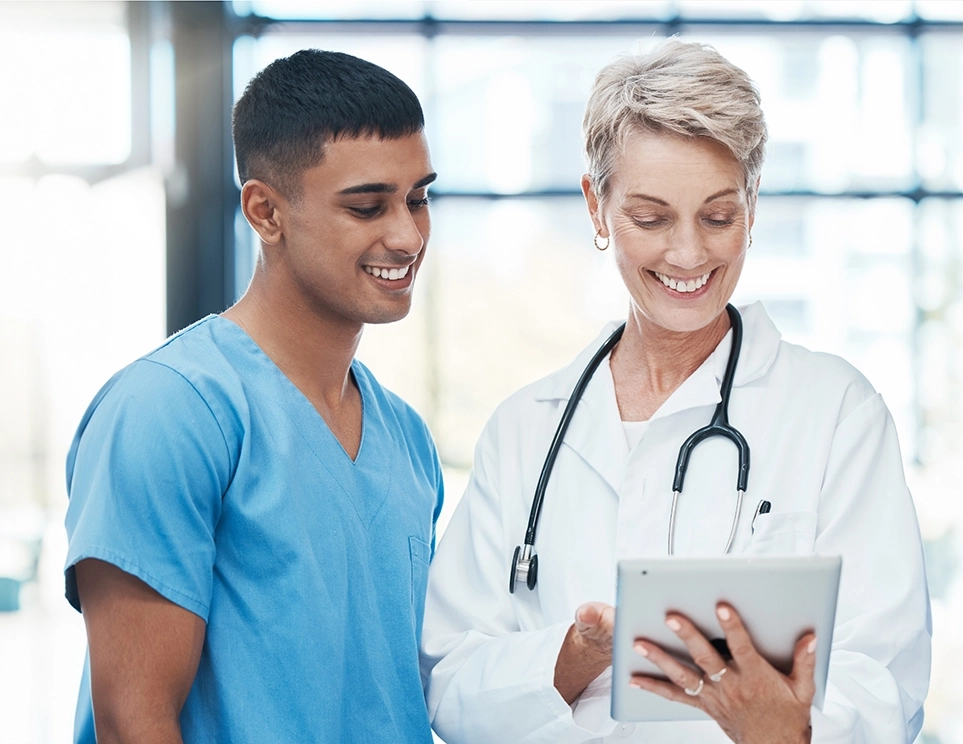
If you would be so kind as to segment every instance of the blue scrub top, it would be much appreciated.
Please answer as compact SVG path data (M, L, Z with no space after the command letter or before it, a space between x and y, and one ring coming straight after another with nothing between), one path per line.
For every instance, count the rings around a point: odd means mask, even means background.
M424 422L406 403L380 386L368 370L356 360L351 368L363 402L363 434L358 456L353 462L309 401L235 323L213 315L172 337L162 347L117 373L99 393L84 416L68 456L67 597L79 609L73 565L87 557L107 561L140 578L167 599L202 617L208 625L198 673L180 718L185 742L432 742L417 664L428 565L434 547L434 523L442 505L442 474L436 450ZM82 688L77 736L88 726L89 692Z

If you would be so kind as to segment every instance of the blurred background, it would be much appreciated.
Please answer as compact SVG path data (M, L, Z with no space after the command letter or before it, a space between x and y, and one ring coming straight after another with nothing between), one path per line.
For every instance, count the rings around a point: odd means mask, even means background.
M933 676L922 743L963 744L963 567L963 19L963 3L949 0L531 1L359 0L332 2L0 2L0 204L8 211L0 247L0 740L14 744L69 742L84 647L83 622L63 598L64 459L74 429L92 396L114 371L201 316L223 310L242 294L252 270L256 245L240 214L230 137L230 107L252 75L278 57L309 46L348 52L381 64L408 82L424 103L437 184L432 188L433 236L411 315L396 325L367 329L359 357L426 416L443 454L448 494L443 527L466 482L475 440L494 406L511 391L567 363L610 319L624 316L627 300L610 256L593 249L591 225L580 194L582 112L594 73L620 52L644 50L669 34L710 43L753 76L761 90L771 135L751 253L735 301L762 300L788 340L845 356L865 373L893 410L925 539L935 635Z

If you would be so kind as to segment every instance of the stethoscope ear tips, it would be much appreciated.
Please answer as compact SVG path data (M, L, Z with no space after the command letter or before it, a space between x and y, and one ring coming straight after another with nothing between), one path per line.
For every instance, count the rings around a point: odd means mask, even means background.
M534 590L537 580L538 556L533 554L532 545L527 544L523 547L517 546L513 555L509 585L509 593L514 594L516 585L519 581L525 584L529 590Z

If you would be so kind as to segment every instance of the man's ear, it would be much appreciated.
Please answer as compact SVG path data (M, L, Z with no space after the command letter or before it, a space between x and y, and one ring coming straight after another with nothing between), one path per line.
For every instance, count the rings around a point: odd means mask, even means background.
M284 197L276 190L264 182L256 179L249 179L243 186L241 192L241 208L246 219L259 236L263 244L274 245L281 241L283 233L280 208L285 201Z

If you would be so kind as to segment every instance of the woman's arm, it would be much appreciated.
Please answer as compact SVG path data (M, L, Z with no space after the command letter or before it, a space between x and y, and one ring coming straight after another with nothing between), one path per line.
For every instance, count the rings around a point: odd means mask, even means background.
M843 562L826 697L822 711L813 710L813 742L832 743L901 744L914 741L922 726L923 702L928 688L931 654L931 624L921 538L914 506L905 481L894 422L880 396L875 393L852 409L837 425L821 491L815 553L843 555Z
M559 653L571 629L571 620L545 626L537 593L522 587L514 596L507 591L512 546L507 535L522 534L528 505L523 503L518 514L510 511L514 505L504 503L499 474L517 454L518 448L498 441L491 422L479 442L470 483L448 526L431 565L422 642L422 670L430 718L435 731L449 744L490 744L497 741L518 744L579 744L600 736L575 724L571 709L555 686ZM569 682L584 686L584 674L576 673Z
M577 608L575 621L566 634L555 665L554 685L567 704L572 705L590 683L611 665L615 612L615 607L599 602L589 602Z

